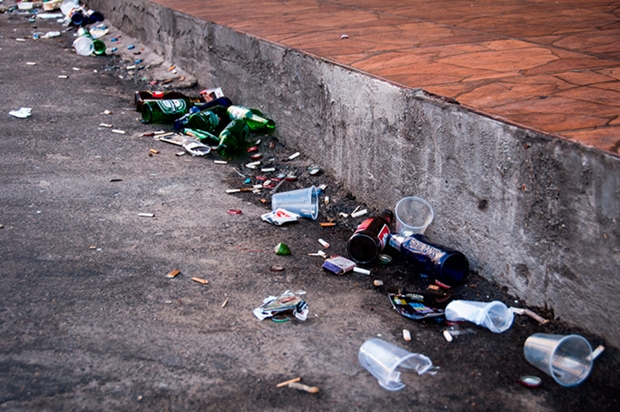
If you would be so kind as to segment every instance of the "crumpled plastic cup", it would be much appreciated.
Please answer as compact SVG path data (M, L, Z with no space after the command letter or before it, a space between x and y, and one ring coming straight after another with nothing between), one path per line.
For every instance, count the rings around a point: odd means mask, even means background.
M524 345L524 356L528 362L552 377L559 384L566 387L570 387L575 386L583 382L589 375L592 368L593 360L591 347L588 341L580 335L560 335L540 333L536 333L528 337Z
M500 333L504 332L510 328L514 319L514 314L504 303L499 301L485 302L459 300L455 300L448 304L445 309L445 316L447 321L468 321L487 328L492 332L496 333Z
M427 357L423 355L411 352L377 338L373 338L364 342L359 350L358 357L360 364L377 379L380 386L389 391L397 391L402 390L405 386L400 380L400 372L396 369L411 370L415 370L420 376L432 368L432 361Z
M303 217L315 220L318 216L319 205L318 204L319 198L317 189L313 185L312 187L285 192L275 193L272 197L272 211L279 209L284 209L299 215Z
M432 206L425 200L418 197L412 196L401 199L396 205L395 209L396 225L395 224L396 232L403 236L407 237L416 234L423 234L428 226L432 223L434 216L434 212Z

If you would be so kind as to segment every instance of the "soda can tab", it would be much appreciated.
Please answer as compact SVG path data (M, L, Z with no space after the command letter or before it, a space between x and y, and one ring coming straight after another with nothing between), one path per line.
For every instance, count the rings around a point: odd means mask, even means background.
M261 215L261 219L269 223L279 226L285 223L294 222L298 221L300 215L290 212L284 209L277 209L277 210Z
M354 269L356 266L355 262L340 256L338 256L327 259L322 266L322 268L333 273L337 275L342 275Z

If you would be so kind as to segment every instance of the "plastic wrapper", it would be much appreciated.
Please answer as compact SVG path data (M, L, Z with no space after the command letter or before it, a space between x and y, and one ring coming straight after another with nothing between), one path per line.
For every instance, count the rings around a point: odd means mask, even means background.
M265 299L260 307L256 308L253 312L256 317L261 320L286 313L291 313L297 319L304 322L307 318L309 312L309 308L306 302L299 296L299 292L297 293L287 291L278 297L274 296L270 296Z

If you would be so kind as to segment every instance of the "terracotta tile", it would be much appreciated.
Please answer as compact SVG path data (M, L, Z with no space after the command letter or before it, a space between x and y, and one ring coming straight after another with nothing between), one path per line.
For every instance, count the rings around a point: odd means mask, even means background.
M620 154L620 126L616 126L614 127L607 127L590 130L583 130L567 132L562 134L563 136L579 142L586 145L599 148L616 154Z
M578 85L586 85L600 83L613 82L614 78L594 71L586 70L584 71L574 71L554 74L556 75L554 76L565 81L571 84Z

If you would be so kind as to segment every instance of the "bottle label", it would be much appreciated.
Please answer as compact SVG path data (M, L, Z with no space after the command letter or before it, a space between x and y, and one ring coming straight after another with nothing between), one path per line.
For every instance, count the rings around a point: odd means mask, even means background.
M367 229L370 224L373 220L373 218L372 217L363 221L356 229L354 233L355 234Z
M239 106L231 106L228 108L228 112L232 118L237 119L243 119L251 113L249 109Z
M390 233L391 233L389 228L388 225L384 225L381 229L378 234L378 238L381 245L380 251L381 249L382 251L385 247L389 238Z
M187 104L184 99L172 99L170 100L158 100L157 103L160 108L164 114L174 114L186 112Z
M440 264L441 260L446 254L446 252L440 249L434 247L422 242L417 239L410 237L405 247L411 252L423 256L431 261L433 264L438 265Z

